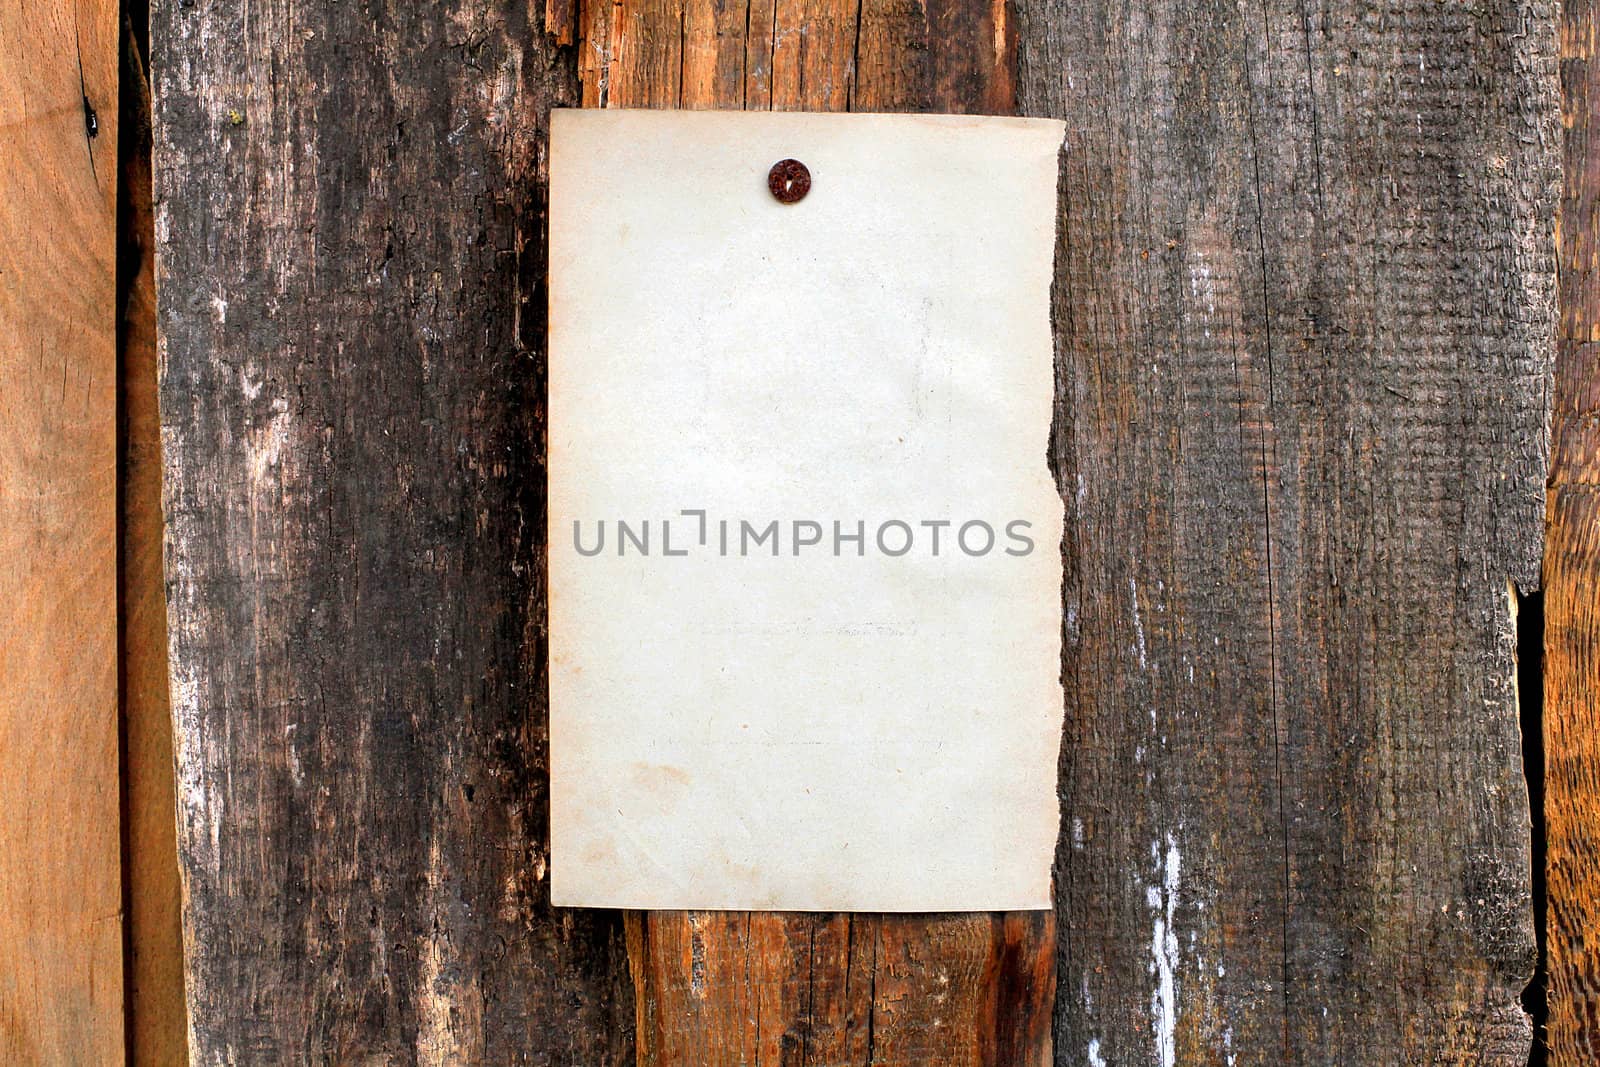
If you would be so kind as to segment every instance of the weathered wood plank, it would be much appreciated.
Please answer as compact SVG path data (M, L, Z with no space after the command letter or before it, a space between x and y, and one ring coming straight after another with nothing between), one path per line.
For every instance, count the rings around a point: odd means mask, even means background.
M1055 967L1049 912L942 915L793 914L729 912L629 913L629 949L638 996L638 1062L702 1067L771 1064L883 1065L974 1064L1040 1067L1052 1063L1049 1030Z
M1054 975L1054 921L1049 913L913 916L653 912L628 915L628 943L637 998L639 1063L649 1065L722 1065L790 1063L1031 1067L1051 1063L1050 1024ZM945 0L925 6L814 0L768 6L717 0L631 0L624 4L585 3L580 12L583 91L585 106L973 112L1014 113L1014 39L1004 5Z
M1315 5L1041 0L1019 8L1019 92L1024 112L1065 117L1069 126L1058 300L1061 377L1055 457L1068 502L1067 697L1056 1051L1058 1063L1525 1063L1531 1035L1518 998L1533 969L1528 797L1520 762L1514 670L1514 589L1536 588L1553 309L1552 212L1556 191L1554 9L1541 1L1445 6L1426 0Z
M1600 137L1595 136L1600 98L1600 65L1596 61L1596 35L1600 30L1600 9L1590 0L1565 0L1560 34L1565 140L1565 182L1559 233L1560 307L1544 574L1545 608L1544 738L1546 763L1548 1038L1549 1062L1557 1067L1578 1067L1600 1061L1600 873L1600 617L1600 347L1600 218Z
M117 724L116 259L118 10L116 3L45 1L0 6L0 236L0 920L0 1063L123 1063L123 977Z
M201 1063L614 1064L630 1059L632 1016L620 917L610 913L554 912L548 907L542 473L544 182L547 107L576 98L575 56L547 45L539 5L482 0L328 5L293 1L260 6L157 4L153 16L160 363L173 702L177 736L192 1058Z
M1380 10L1051 4L1020 10L1024 110L1065 116L1072 127L1061 273L1062 400L1056 460L1069 501L1068 687L1058 1062L1520 1060L1529 1035L1515 998L1529 965L1525 806L1515 741L1508 582L1533 587L1551 267L1542 234L1551 197L1548 9L1524 3L1475 12L1401 2ZM182 166L162 173L163 303L173 548L173 613L196 1003L208 1010L201 1059L271 1055L609 1062L626 1052L617 924L603 915L550 917L542 902L538 581L535 463L538 308L541 107L572 92L520 11L273 11L246 26L236 14L166 12L163 121ZM750 1054L880 1062L1035 1062L1046 1044L1033 1009L1051 979L1048 918L645 915L628 923L645 1062L735 1062ZM584 102L782 107L991 109L1010 34L1006 10L756 8L649 3L578 11ZM868 56L918 56L874 74ZM976 26L988 50L953 46Z
M129 1060L137 1064L179 1064L187 1061L180 889L177 863L172 731L168 692L159 421L157 404L154 215L151 182L150 104L146 57L148 36L137 4L124 4L120 106L118 296L120 513L121 529L118 586L121 709L123 740L124 854L127 1040Z

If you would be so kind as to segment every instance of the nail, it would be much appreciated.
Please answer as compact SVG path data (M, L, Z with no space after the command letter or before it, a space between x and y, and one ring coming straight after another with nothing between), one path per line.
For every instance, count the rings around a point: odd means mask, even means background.
M781 203L794 204L806 196L811 186L811 178L809 170L805 165L797 160L791 158L781 160L772 166L768 176L768 186L773 196Z

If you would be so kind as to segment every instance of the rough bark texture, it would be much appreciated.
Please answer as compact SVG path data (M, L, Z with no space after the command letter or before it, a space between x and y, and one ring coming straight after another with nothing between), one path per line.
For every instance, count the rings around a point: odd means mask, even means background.
M1534 967L1527 791L1521 768L1513 658L1516 590L1537 586L1554 302L1553 216L1557 177L1555 10L1546 2L1265 4L1028 0L1018 10L1021 109L1068 120L1057 297L1060 380L1055 462L1068 504L1067 725L1062 752L1057 1063L1524 1064L1531 1036L1518 998Z
M737 1065L788 1064L1033 1067L1051 1062L1054 922L1050 913L918 916L652 912L629 914L629 951L637 994L638 1060L646 1065ZM1014 35L1005 3L945 0L924 6L815 0L771 5L699 0L631 0L621 4L586 2L579 11L584 103L589 106L1014 113Z
M123 868L128 1058L136 1065L173 1065L187 1061L180 890L176 848L172 726L168 697L166 623L162 559L161 464L157 397L154 221L151 182L150 100L146 69L147 39L142 23L126 17L122 45L118 276L120 545L118 587L123 774Z
M0 319L0 1064L117 1064L123 1061L122 945L117 710L116 262L118 5L100 0L37 0L0 5Z
M1580 1067L1600 1061L1600 856L1600 641L1600 430L1600 222L1600 139L1594 136L1600 99L1600 66L1596 66L1596 34L1600 27L1600 10L1592 0L1565 0L1561 46L1566 141L1564 194L1560 233L1560 316L1544 578L1546 636L1544 733L1546 768L1548 1031L1551 1065Z
M627 1061L633 1034L621 918L613 913L554 912L547 903L542 470L544 176L547 107L576 96L575 57L549 47L536 10L499 0L333 4L287 1L259 5L160 3L153 13L160 363L172 689L176 724L192 1058L199 1063L611 1064Z

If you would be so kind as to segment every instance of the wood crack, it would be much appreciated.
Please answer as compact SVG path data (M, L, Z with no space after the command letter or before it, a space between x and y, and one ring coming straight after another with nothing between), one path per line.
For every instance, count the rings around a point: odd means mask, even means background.
M1273 343L1269 265L1265 241L1265 208L1260 165L1260 144L1256 128L1256 92L1247 61L1245 72L1256 213L1256 231L1262 290L1263 339L1266 362L1266 414L1258 431L1262 474L1261 494L1263 513L1268 610L1268 660L1279 824L1282 852L1281 889L1283 911L1281 921L1281 992L1283 1053L1287 1062L1293 1062L1290 1024L1291 980L1290 934L1291 894L1291 855L1282 752L1283 733L1278 688L1278 632L1277 601L1273 559L1271 476L1276 467L1275 444L1270 452L1268 440L1274 405Z

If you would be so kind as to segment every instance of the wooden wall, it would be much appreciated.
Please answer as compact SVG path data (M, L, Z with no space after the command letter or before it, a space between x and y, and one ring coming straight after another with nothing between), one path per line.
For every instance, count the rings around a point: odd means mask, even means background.
M1595 229L1587 83L1597 20L1588 0L1489 4L974 1L668 0L315 4L284 0L263 6L158 4L151 27L155 180L149 187L140 23L89 3L0 15L0 142L13 160L0 213L0 572L13 599L0 666L0 858L1 915L0 1043L7 1062L318 1062L609 1064L1525 1063L1534 1034L1521 1000L1536 967L1530 812L1516 687L1518 610L1539 588L1552 390L1545 719L1551 1063L1595 1058L1595 714L1590 281ZM543 678L543 232L548 109L577 105L1024 113L1065 119L1056 294L1057 420L1050 451L1067 512L1062 807L1056 914L901 916L589 912L549 907ZM180 855L188 960L175 952ZM166 621L162 626L159 483L164 481Z

